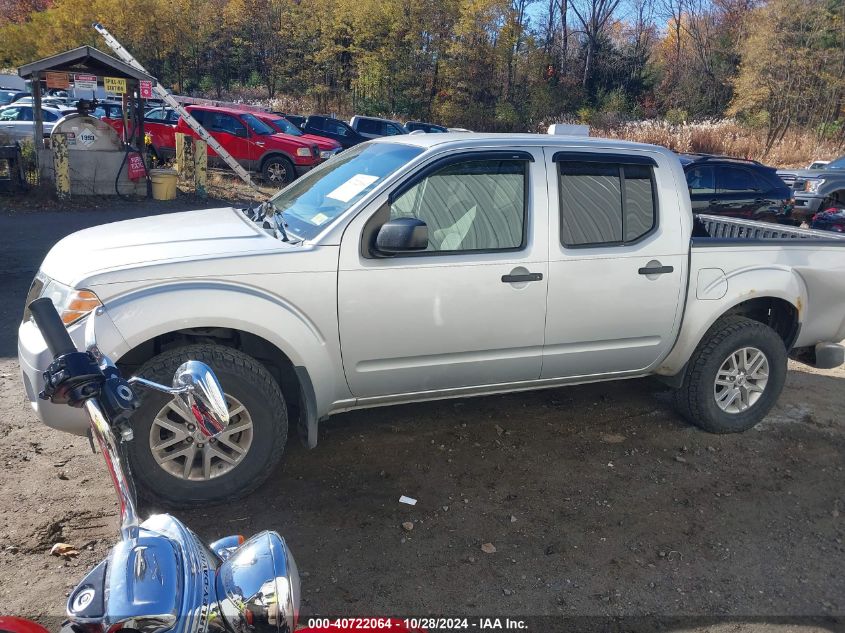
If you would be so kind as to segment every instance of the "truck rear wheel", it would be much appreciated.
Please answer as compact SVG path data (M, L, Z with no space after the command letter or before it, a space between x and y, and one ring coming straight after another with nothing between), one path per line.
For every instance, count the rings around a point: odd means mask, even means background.
M731 316L721 319L709 329L691 357L681 386L675 393L675 403L682 415L692 423L711 433L733 433L745 431L755 426L773 407L782 391L787 371L787 352L781 338L773 329L762 323L740 316Z
M140 368L137 375L169 386L176 368L188 360L202 361L213 369L225 393L231 421L223 433L210 440L198 432L190 415L175 404L170 396L138 388L141 406L133 415L130 423L135 438L127 444L127 456L141 496L150 501L183 507L216 503L247 495L266 480L281 459L287 436L287 409L279 386L264 366L253 358L237 350L218 345L206 344L187 346L165 352L151 359Z

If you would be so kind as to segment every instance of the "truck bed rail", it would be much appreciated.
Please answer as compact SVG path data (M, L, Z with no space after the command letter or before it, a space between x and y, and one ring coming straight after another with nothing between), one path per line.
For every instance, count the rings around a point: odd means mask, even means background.
M805 239L831 241L845 241L845 235L828 231L801 228L765 222L702 214L697 216L706 229L711 238L726 240L774 240Z

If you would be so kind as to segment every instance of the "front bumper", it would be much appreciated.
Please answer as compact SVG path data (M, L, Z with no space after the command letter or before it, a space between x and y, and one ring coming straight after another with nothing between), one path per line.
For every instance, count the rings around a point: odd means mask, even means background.
M58 430L79 435L87 435L89 421L83 409L79 409L64 405L56 405L48 401L41 400L38 396L44 385L43 373L54 358L47 348L41 333L32 321L28 320L20 324L18 340L18 357L24 388L33 410L43 423ZM127 345L106 313L97 316L96 331L98 347L112 358L116 358L127 351ZM83 349L86 318L67 329L78 349Z
M294 167L296 174L296 178L300 177L317 166L318 163L314 163L316 164L304 165L295 164Z

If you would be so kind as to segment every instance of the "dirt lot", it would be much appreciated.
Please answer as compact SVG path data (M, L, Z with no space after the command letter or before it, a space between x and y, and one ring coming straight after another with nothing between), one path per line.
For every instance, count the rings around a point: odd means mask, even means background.
M739 436L712 436L692 428L672 412L665 388L644 379L523 394L386 408L340 415L321 427L319 448L310 452L292 443L282 467L257 493L237 504L179 515L204 538L275 528L288 539L302 571L305 615L328 615L695 616L715 618L722 630L736 630L718 618L760 618L766 629L783 616L823 618L820 628L842 630L845 613L845 370L813 371L793 363L781 403L758 429ZM64 234L88 225L175 208L147 204L110 210L0 214L0 244L5 270L0 285L0 506L0 610L55 624L63 613L65 594L91 565L105 555L116 534L116 506L100 458L91 454L86 440L51 431L37 422L22 394L15 357L15 331L27 286L47 248ZM49 548L57 540L71 543L83 552L70 563L49 555ZM561 620L545 620L531 631L563 629ZM415 508L397 503L403 493L419 500ZM493 543L496 553L483 553L483 543Z

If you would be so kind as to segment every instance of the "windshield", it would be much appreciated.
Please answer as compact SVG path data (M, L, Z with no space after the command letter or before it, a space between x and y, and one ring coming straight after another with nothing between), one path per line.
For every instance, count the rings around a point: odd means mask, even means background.
M317 235L323 227L348 209L388 176L420 154L424 149L407 145L380 143L365 143L349 149L333 158L278 193L271 201L277 211L282 212L286 226L294 236L309 239Z
M251 114L241 114L242 118L257 135L270 135L276 132L268 125Z
M277 119L273 119L272 122L281 132L289 135L298 136L302 136L303 132L287 120L283 118L279 118Z

